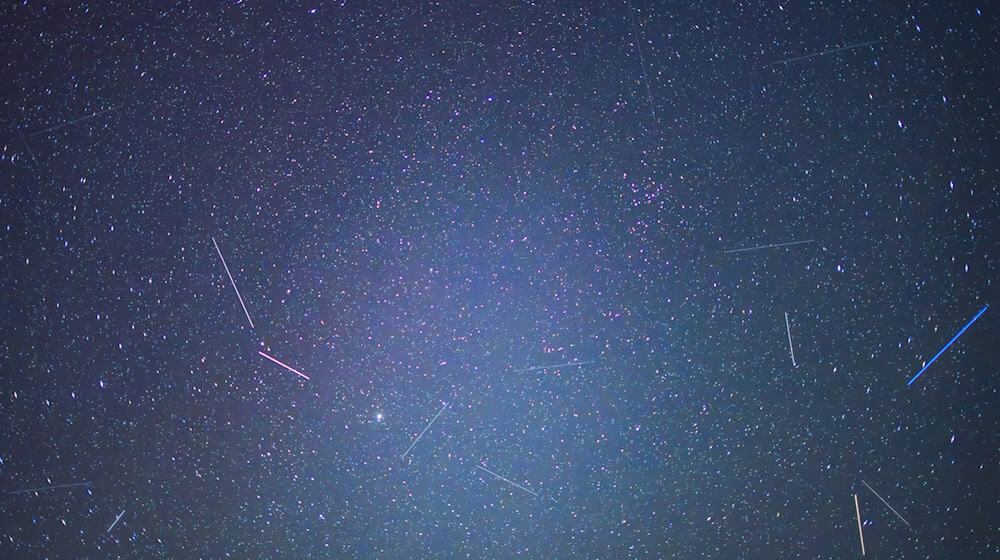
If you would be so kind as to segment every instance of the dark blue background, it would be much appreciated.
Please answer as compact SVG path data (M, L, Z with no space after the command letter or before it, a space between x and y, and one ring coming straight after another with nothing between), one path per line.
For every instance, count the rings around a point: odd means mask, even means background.
M0 497L0 557L15 558L846 558L860 555L853 495L859 496L869 558L993 558L999 553L997 309L990 309L910 387L905 384L980 308L996 300L998 193L998 21L989 3L917 3L441 2L348 2L98 4L19 2L2 7L4 131L0 156L0 420L0 487L6 491L87 481L92 485ZM216 239L257 328L251 330L212 244ZM309 375L307 381L257 355L263 351ZM726 250L800 240L812 243L737 253ZM449 405L403 460L399 458L445 402ZM864 479L911 523L908 528L866 488ZM593 359L594 364L528 371L523 368ZM798 368L791 365L784 316L788 312ZM482 472L478 464L537 493L533 495Z

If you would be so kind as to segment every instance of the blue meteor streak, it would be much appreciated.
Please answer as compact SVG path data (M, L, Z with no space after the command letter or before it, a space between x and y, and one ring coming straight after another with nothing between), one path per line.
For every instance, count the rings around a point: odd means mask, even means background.
M908 382L908 386L912 384L939 356L947 350L949 346L955 342L988 308L987 304L950 340L925 366Z

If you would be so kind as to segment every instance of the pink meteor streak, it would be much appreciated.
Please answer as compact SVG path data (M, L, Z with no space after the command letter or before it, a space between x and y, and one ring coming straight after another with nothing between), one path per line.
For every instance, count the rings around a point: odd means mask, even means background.
M308 380L310 379L308 376L291 367L276 359L264 353L265 352L257 351L260 355L285 368L290 371Z

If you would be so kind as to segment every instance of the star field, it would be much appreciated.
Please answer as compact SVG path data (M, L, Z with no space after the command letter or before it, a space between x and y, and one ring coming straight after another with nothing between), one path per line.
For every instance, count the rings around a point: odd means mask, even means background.
M853 558L887 558L992 558L1000 554L1000 374L994 345L1000 173L998 19L988 3L882 3L471 2L344 2L102 4L22 2L2 6L4 135L0 136L0 365L0 558Z

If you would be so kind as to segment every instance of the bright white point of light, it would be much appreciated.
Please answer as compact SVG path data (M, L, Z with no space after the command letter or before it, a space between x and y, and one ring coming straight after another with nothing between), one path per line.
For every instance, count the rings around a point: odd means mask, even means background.
M378 422L381 422L383 419L383 414L380 412L376 414L376 417L375 417Z

